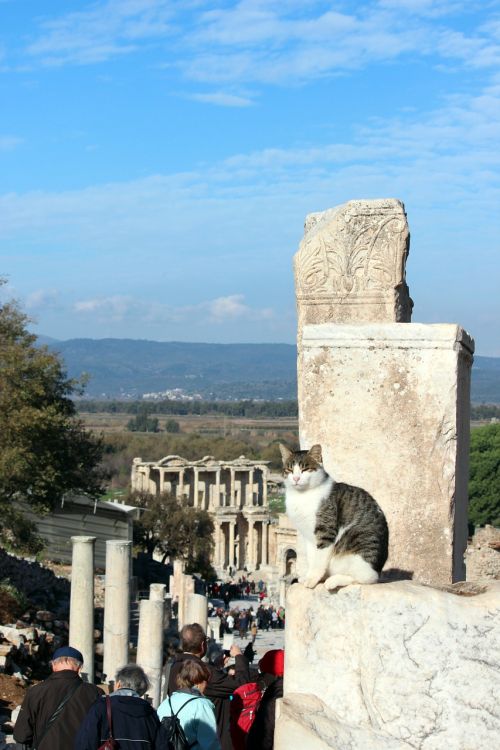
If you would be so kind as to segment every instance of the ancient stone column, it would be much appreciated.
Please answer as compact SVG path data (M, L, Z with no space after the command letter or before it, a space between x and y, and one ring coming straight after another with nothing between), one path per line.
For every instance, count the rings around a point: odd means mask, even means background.
M199 475L198 468L194 466L194 508L198 508L199 506Z
M249 472L249 478L245 500L245 505L250 506L254 506L254 471L252 468Z
M154 583L150 585L150 592L149 599L153 601L160 601L164 602L165 598L166 585L162 583Z
M188 600L190 594L194 593L194 580L191 575L183 574L181 587L182 591L182 597L179 601L179 627L189 624L189 620L187 619L188 611Z
M69 644L80 651L85 659L82 673L86 675L89 682L94 682L94 548L96 537L88 536L71 536L72 547L70 617Z
M268 565L268 557L269 529L269 525L267 521L263 521L262 526L262 565L264 566Z
M216 546L215 555L216 563L219 567L223 567L225 562L225 538L223 529L222 522L218 522L216 528Z
M201 625L206 633L207 629L208 607L207 601L207 597L203 595L194 593L190 593L187 597L186 623L197 623Z
M318 442L322 447L325 468L338 481L360 486L372 494L386 514L390 533L389 559L386 568L393 568L393 574L411 576L425 583L448 583L465 578L463 558L467 537L467 499L470 374L474 342L459 325L426 325L410 323L412 305L405 279L405 265L409 244L409 233L403 203L393 199L371 201L354 201L306 219L305 235L295 259L296 286L298 310L298 386L300 443L304 449Z
M221 470L217 468L216 475L215 498L215 508L219 508L221 505L220 486Z
M151 596L158 597L159 589L151 591L149 600L142 599L139 603L140 607L139 628L136 662L144 669L150 681L150 688L147 693L151 697L153 707L157 708L161 700L161 681L163 654L164 616L164 598L152 598Z
M180 468L179 472L179 476L178 495L179 499L182 499L184 494L184 476L185 470Z
M254 523L253 519L248 519L248 559L247 563L250 570L255 568L254 543Z
M229 506L233 507L236 503L235 496L235 472L233 468L231 468L230 471L230 499Z
M105 589L104 622L104 672L108 681L114 679L117 669L128 663L129 655L129 625L130 593L131 541L112 540L106 542L106 566Z
M229 523L229 565L234 568L234 553L235 531L235 526L236 522L232 519Z
M170 601L167 609L166 596L166 585L161 583L155 583L151 584L150 583L149 596L150 601L159 601L163 602L164 606L164 629L168 628L170 620Z
M268 490L267 486L268 472L268 467L263 465L262 470L262 505L267 508L268 502Z

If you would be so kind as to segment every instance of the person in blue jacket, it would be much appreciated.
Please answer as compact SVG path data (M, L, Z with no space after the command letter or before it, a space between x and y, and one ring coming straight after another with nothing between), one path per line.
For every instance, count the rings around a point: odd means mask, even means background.
M115 691L110 694L111 710L112 736L119 744L120 750L156 750L156 739L159 727L159 722L156 712L148 702L141 697L147 690L149 686L148 678L140 666L133 664L128 664L117 671L115 678ZM109 737L109 726L107 717L106 698L102 696L91 707L80 728L75 741L74 750L97 750Z
M177 714L180 723L192 750L222 750L218 737L214 706L212 702L207 698L203 694L210 676L210 671L202 661L184 660L176 678L177 689L159 705L158 714L160 720L173 714Z

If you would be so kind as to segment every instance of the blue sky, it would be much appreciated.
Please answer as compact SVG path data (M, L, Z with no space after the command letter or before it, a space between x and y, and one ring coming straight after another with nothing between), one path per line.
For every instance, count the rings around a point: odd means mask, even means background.
M457 322L474 335L478 354L500 356L500 142L500 0L370 0L327 2L284 0L206 2L202 0L0 0L0 274L9 278L3 296L15 296L36 321L35 332L63 339L86 336L222 342L294 342L296 329L292 260L301 239L305 215L357 198L397 197L405 202L412 237L407 273L416 322Z

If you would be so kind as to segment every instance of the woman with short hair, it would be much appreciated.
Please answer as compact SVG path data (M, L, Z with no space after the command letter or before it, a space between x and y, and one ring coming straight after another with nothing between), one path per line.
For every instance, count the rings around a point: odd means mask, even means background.
M162 702L158 709L159 720L177 714L180 723L190 747L194 750L220 750L220 744L217 734L217 728L213 703L203 695L210 676L210 671L204 663L198 660L186 659L182 663L176 678L177 689L166 699Z
M120 750L135 750L139 747L143 750L155 750L159 723L156 713L149 703L141 697L149 689L149 681L143 669L135 664L128 664L117 671L115 678L115 691L110 694L112 733L113 738L119 743ZM97 750L110 736L107 714L106 697L101 697L90 709L81 726L74 745L74 750Z

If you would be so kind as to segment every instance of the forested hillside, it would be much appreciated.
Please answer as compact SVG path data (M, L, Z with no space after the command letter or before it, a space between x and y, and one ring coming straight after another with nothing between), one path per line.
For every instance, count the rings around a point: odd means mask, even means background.
M296 346L288 344L215 344L117 339L73 339L65 341L55 341L41 337L40 342L61 353L70 377L79 377L85 372L88 376L86 397L95 399L106 398L132 399L140 398L145 394L157 394L176 389L189 396L198 396L206 400L231 400L254 399L276 400L296 398ZM472 401L478 403L500 403L500 358L476 356L473 364Z

